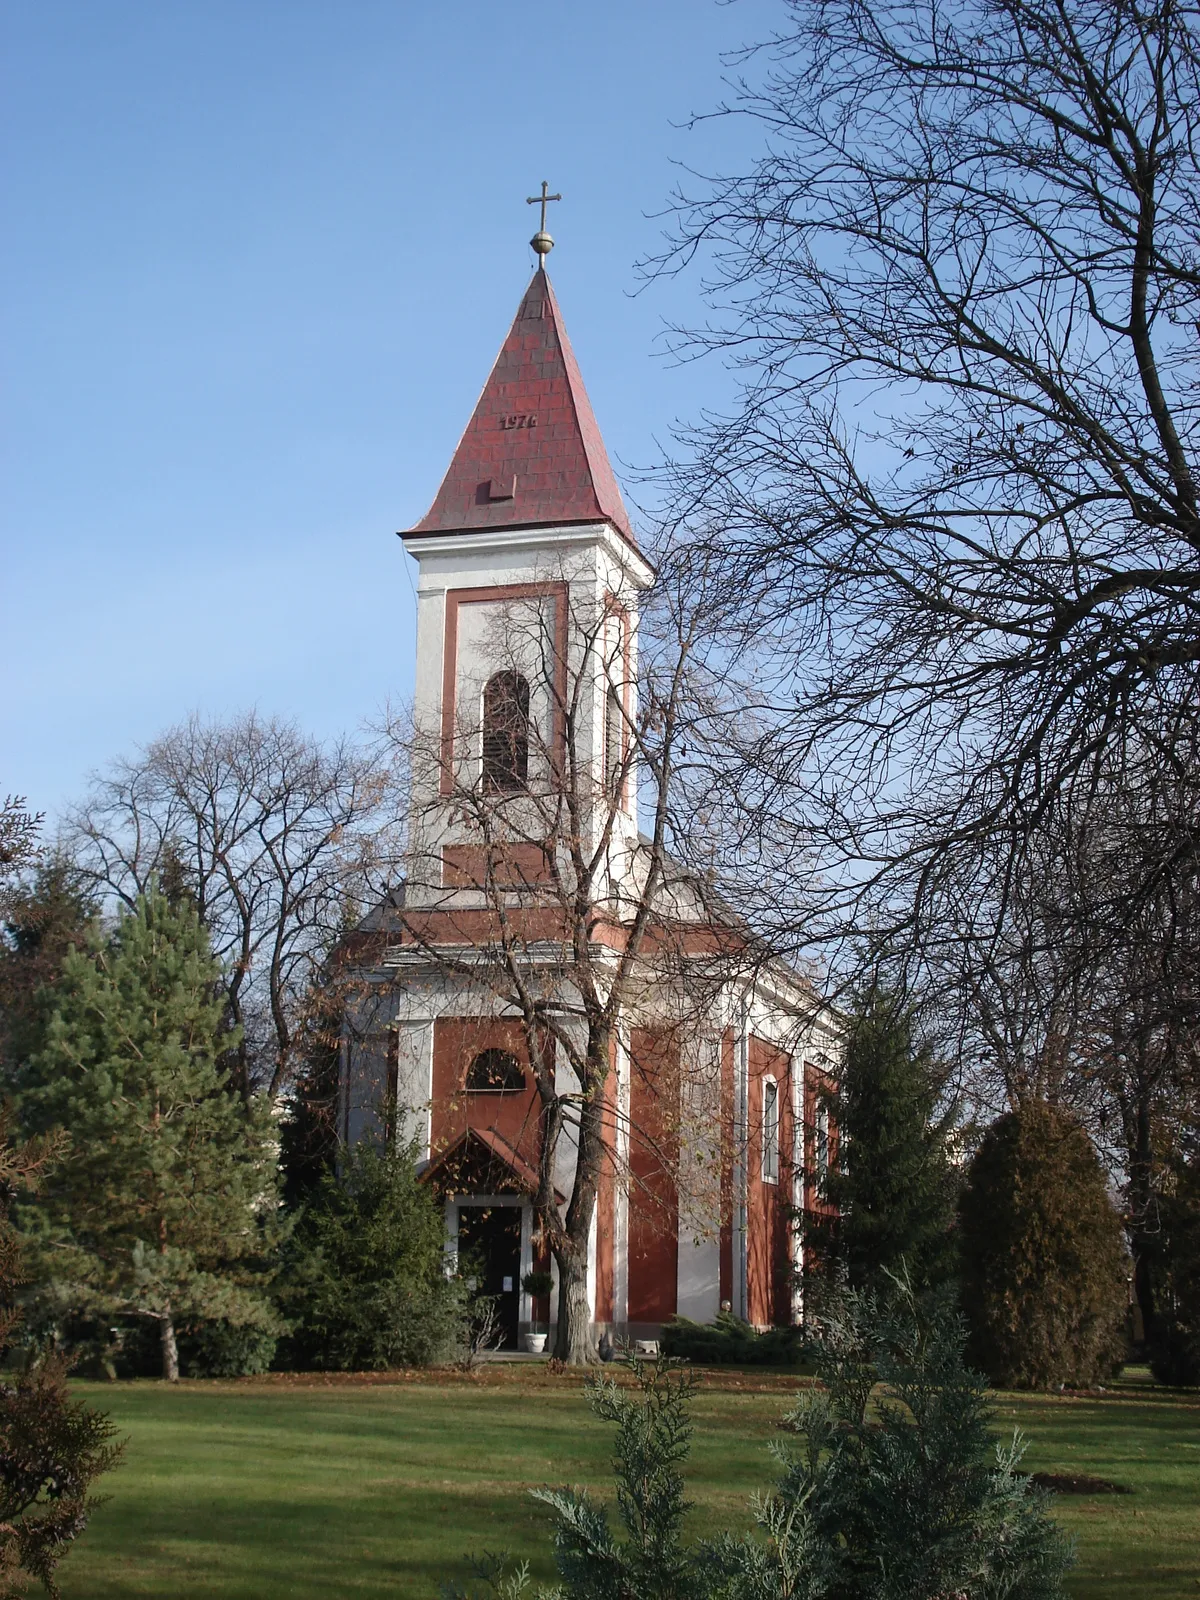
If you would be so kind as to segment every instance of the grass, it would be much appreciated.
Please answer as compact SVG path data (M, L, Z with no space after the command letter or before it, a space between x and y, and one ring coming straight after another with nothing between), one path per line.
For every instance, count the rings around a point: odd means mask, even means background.
M233 1383L78 1385L79 1392L111 1413L129 1439L126 1461L104 1486L111 1496L61 1570L64 1600L151 1596L182 1600L313 1600L317 1597L436 1597L446 1576L465 1576L467 1552L502 1548L530 1558L536 1572L549 1578L545 1510L528 1499L527 1488L546 1482L586 1482L607 1491L610 1431L589 1417L576 1375L552 1376L539 1366L489 1368L478 1380L439 1375L386 1381L277 1378ZM1028 1469L1093 1475L1130 1485L1132 1496L1058 1497L1059 1518L1078 1540L1080 1560L1070 1591L1083 1600L1200 1595L1200 1395L1164 1392L1135 1375L1106 1394L1071 1397L997 1396L1000 1424L1020 1426L1029 1437ZM745 1524L747 1496L770 1479L766 1445L797 1382L789 1374L712 1372L696 1405L696 1436L688 1477L697 1531Z
M1153 1384L1144 1370L1133 1369L1105 1395L1037 1396L1006 1393L996 1397L999 1422L1019 1426L1030 1442L1024 1464L1029 1470L1098 1476L1131 1488L1133 1495L1056 1496L1056 1516L1076 1539L1078 1564L1069 1586L1071 1594L1091 1600L1200 1596L1200 1392L1164 1390Z

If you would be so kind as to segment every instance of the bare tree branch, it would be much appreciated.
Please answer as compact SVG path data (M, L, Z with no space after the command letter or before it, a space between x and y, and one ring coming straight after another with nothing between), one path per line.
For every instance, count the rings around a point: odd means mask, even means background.
M742 724L718 718L696 731L692 779L741 852L743 890L766 923L799 944L856 934L870 947L936 939L967 861L986 862L972 935L1051 811L1085 805L1103 781L1153 794L1169 743L1200 702L1200 524L1196 499L1200 298L1200 111L1195 8L1178 0L962 0L954 6L857 0L788 0L789 27L759 53L760 77L739 79L727 111L759 121L766 149L746 174L711 180L697 199L678 198L673 245L652 272L704 262L714 321L677 337L681 353L724 352L746 375L742 402L731 415L699 422L667 477L670 529L683 533L728 607L716 667L742 673ZM1171 860L1191 872L1169 827L1126 893L1146 895Z
M393 777L386 765L342 742L326 748L306 739L291 725L251 714L227 724L206 724L195 716L151 743L138 757L113 764L68 822L70 845L99 887L131 905L153 874L192 895L224 968L229 1019L246 1032L238 1065L244 1093L259 1088L276 1098L288 1084L294 1064L297 1024L320 966L346 925L347 910L393 871L400 849Z

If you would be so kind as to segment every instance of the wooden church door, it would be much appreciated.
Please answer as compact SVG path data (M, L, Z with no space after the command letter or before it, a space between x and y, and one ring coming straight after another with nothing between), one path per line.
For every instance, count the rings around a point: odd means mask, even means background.
M495 1299L498 1321L502 1334L501 1348L517 1349L520 1288L521 1210L520 1206L495 1206L478 1205L458 1207L458 1256L460 1272L478 1278L480 1291Z

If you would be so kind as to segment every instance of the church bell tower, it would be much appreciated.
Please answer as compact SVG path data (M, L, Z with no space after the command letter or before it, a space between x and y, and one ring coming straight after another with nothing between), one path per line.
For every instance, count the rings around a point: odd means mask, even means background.
M444 901L449 890L461 901L480 871L479 817L464 819L490 796L516 819L519 794L549 788L566 769L590 771L596 795L617 799L613 841L636 839L636 782L628 752L634 720L638 598L654 576L636 541L544 264L551 240L543 225L532 242L541 259L428 513L400 538L419 566L414 724L422 755L413 761L411 906Z
M807 979L751 947L738 923L724 942L707 894L672 861L665 887L637 830L638 609L655 575L638 547L548 276L544 184L542 225L531 242L540 260L428 513L400 538L420 569L407 873L366 915L347 944L349 992L342 1037L340 1137L414 1148L421 1178L445 1207L447 1263L483 1281L509 1349L553 1331L559 1300L546 1290L554 1209L590 1216L588 1240L571 1246L586 1263L586 1306L593 1330L653 1339L673 1314L710 1321L723 1303L762 1327L795 1318L796 1213L820 1200L805 1178L805 1138L837 1040ZM714 982L712 954L727 947L754 959ZM588 1031L597 1001L614 1012L610 1027ZM582 1188L576 1182L584 1149L592 1165ZM569 1283L579 1309L579 1273Z

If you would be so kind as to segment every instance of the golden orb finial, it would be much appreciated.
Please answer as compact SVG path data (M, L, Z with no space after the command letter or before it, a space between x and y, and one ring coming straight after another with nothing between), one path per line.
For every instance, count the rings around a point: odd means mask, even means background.
M541 208L539 229L530 241L531 248L537 253L543 264L546 257L554 246L554 241L546 228L546 208L548 203L562 200L562 194L549 194L548 183L543 179L541 186L541 195L527 198L527 204L539 204Z

